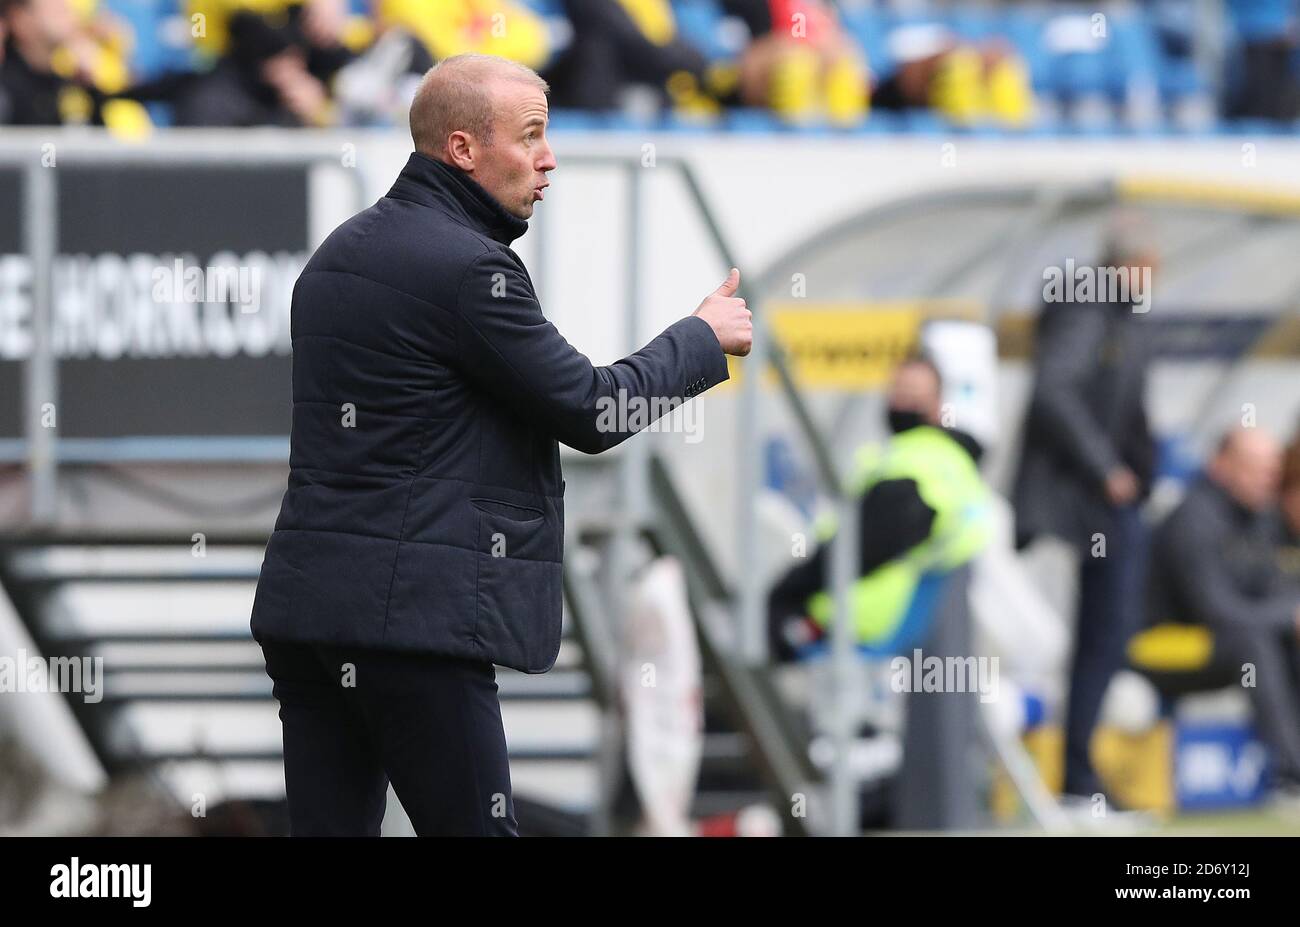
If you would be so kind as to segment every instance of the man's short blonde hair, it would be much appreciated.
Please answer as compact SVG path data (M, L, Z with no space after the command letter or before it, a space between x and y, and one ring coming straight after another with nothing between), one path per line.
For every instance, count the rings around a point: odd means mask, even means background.
M527 83L547 94L550 86L533 70L521 64L501 57L467 53L446 58L429 70L422 79L411 106L409 122L415 150L433 156L442 152L452 131L464 131L487 144L492 140L495 112L490 86L493 80Z

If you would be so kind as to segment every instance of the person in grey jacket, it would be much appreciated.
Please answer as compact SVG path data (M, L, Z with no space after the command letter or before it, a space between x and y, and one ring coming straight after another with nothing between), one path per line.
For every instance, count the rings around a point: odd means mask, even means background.
M1037 324L1034 386L1025 424L1021 460L1013 494L1018 548L1043 535L1056 537L1070 544L1081 556L1075 647L1071 666L1066 723L1065 793L1086 799L1102 791L1089 757L1090 742L1109 680L1122 663L1125 642L1140 623L1145 535L1138 507L1150 490L1155 454L1144 403L1149 352L1142 322L1145 308L1131 299L1047 302ZM1132 279L1149 279L1154 257L1139 227L1115 224L1101 266L1124 270Z
M1152 548L1149 620L1204 625L1214 632L1213 663L1244 684L1251 698L1261 736L1274 752L1276 780L1284 792L1300 792L1300 588L1288 582L1275 556L1279 528L1276 515L1282 456L1277 440L1262 430L1242 427L1226 434L1203 476L1194 483L1183 500L1154 534Z

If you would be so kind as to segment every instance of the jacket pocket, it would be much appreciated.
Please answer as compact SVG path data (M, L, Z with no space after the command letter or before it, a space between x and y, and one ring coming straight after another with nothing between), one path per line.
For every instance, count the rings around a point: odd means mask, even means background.
M561 544L556 532L562 531L562 516L526 505L482 498L472 498L477 517L475 634L488 660L528 672L544 672L553 662L559 646L561 626L561 568L555 555Z
M470 500L472 505L481 512L499 519L520 524L527 524L544 518L544 512L539 508L482 497L475 497Z
M539 507L485 498L473 498L469 501L477 511L477 553L497 559L553 560L555 522Z

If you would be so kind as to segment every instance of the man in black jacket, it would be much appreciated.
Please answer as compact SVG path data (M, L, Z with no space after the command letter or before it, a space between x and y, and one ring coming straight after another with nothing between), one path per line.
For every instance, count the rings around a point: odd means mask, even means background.
M296 283L292 304L293 411L289 484L262 568L251 620L280 704L291 832L295 834L377 834L389 780L419 834L514 834L516 830L493 663L540 674L553 666L560 644L564 490L557 441L591 454L606 450L630 436L601 411L610 402L680 403L728 378L724 354L747 355L753 333L734 267L722 287L639 351L608 367L595 367L546 321L524 264L508 246L523 233L556 162L546 137L546 84L529 69L497 58L467 55L446 59L426 75L412 105L410 123L416 149L389 194L330 234Z
M1247 686L1261 735L1274 752L1275 775L1280 791L1292 799L1300 798L1300 588L1290 584L1275 558L1278 529L1276 510L1282 454L1276 439L1260 428L1238 428L1225 434L1203 477L1197 480L1153 537L1149 619L1154 623L1169 622L1206 625L1214 634L1211 675L1241 681L1248 665L1253 666L1253 678Z
M1084 805L1102 789L1090 759L1090 741L1110 679L1123 663L1124 645L1141 623L1144 535L1139 506L1148 494L1154 467L1154 447L1145 407L1149 352L1143 324L1145 304L1100 293L1098 301L1047 301L1037 324L1034 386L1024 430L1023 451L1014 491L1017 544L1022 547L1041 534L1055 537L1070 545L1080 558L1077 617L1066 716L1065 793ZM1114 222L1098 276L1106 269L1122 270L1136 287L1156 261L1142 228L1132 216Z

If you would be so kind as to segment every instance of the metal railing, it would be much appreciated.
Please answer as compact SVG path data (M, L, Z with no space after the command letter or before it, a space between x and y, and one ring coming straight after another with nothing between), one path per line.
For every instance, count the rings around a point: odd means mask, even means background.
M203 448L227 459L245 451L223 439L204 444L170 439L127 439L124 447L117 439L86 439L65 444L42 420L46 403L58 404L59 389L58 365L51 339L54 301L53 278L59 243L59 167L196 167L337 166L352 178L358 209L365 193L357 172L342 168L339 149L297 140L290 150L261 144L216 147L204 146L200 138L192 135L190 144L155 147L108 142L92 147L73 139L57 143L35 141L0 146L0 168L18 169L22 174L22 241L31 263L32 307L32 350L25 362L23 399L26 467L29 490L30 521L35 528L52 526L57 512L59 463L66 455L81 460L121 460L135 453L148 459L207 460L208 456L193 456ZM13 454L21 450L10 440L1 449ZM258 446L256 456L264 457L266 448Z

